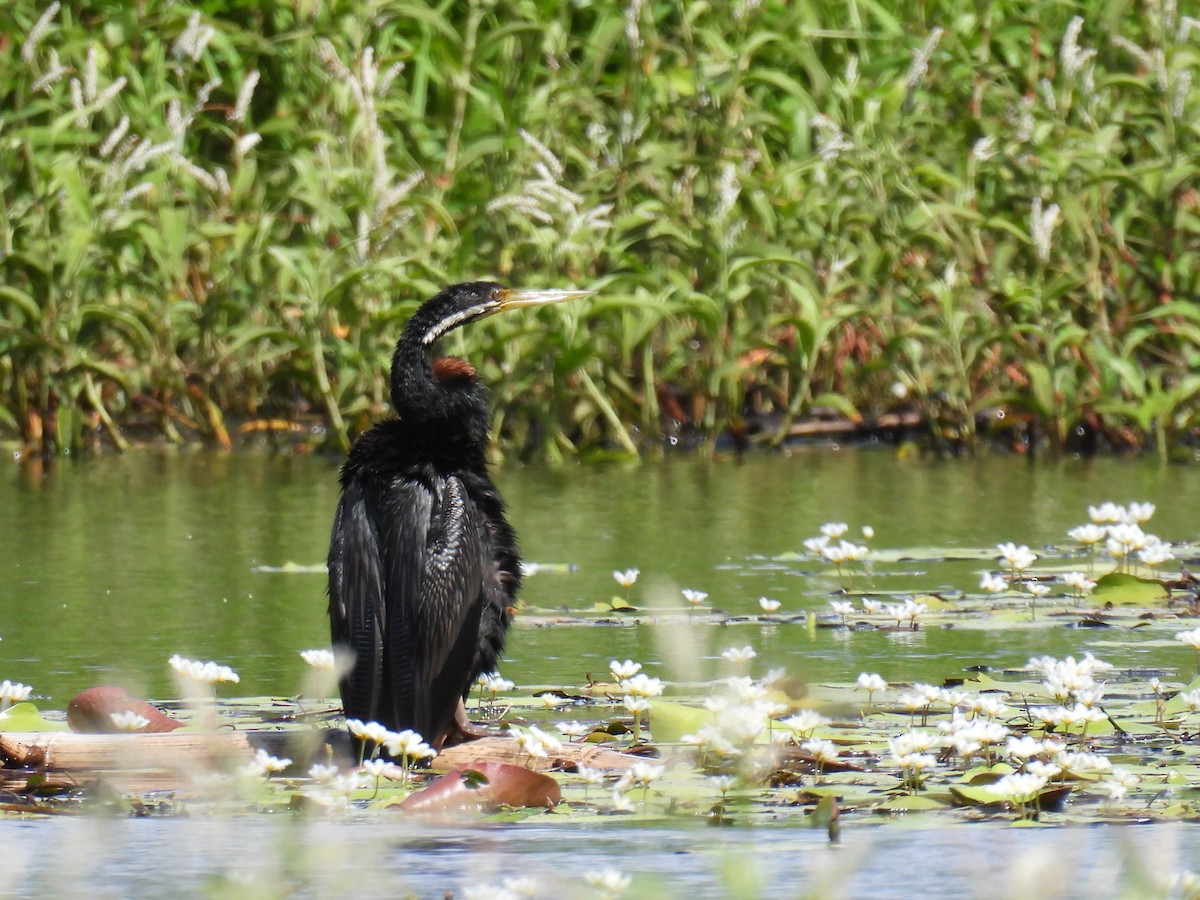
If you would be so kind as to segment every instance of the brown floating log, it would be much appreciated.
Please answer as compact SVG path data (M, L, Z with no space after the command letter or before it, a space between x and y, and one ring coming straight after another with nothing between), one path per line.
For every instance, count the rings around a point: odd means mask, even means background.
M297 760L292 775L303 774L314 759L337 757L339 752L328 739L345 734L329 730L290 730L282 731L220 731L212 733L185 732L122 734L81 734L66 732L0 733L0 768L38 768L68 772L80 779L92 773L138 770L194 771L238 764L249 760L258 749ZM508 763L538 770L571 769L580 764L596 769L625 771L640 758L592 744L563 743L562 750L546 758L530 760L513 739L505 736L489 736L445 749L431 762L431 771L446 772L483 763ZM348 764L342 753L341 764Z
M563 743L561 751L544 758L535 759L532 766L528 756L521 750L514 739L504 736L489 736L444 749L432 762L430 767L433 771L446 772L456 769L470 768L472 764L487 763L507 763L541 771L560 769L572 770L580 764L594 769L624 771L639 761L639 757L591 744Z
M0 765L7 767L31 767L84 773L97 770L168 769L211 767L225 761L244 761L252 756L255 749L246 732L220 732L208 734L175 731L163 733L109 734L87 734L62 732L0 733Z

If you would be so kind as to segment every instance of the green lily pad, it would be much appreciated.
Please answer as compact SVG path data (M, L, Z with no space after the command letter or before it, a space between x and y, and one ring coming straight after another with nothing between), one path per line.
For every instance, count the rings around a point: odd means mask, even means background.
M655 699L650 714L650 722L651 732L657 742L677 742L685 735L694 733L715 720L713 714L707 709L659 699Z
M0 732L25 732L64 731L68 730L65 722L52 722L44 718L35 703L24 701L15 704L0 714Z
M1110 604L1116 606L1156 606L1166 601L1169 595L1167 590L1160 582L1141 578L1127 573L1111 573L1100 578L1090 598L1094 605L1104 606Z

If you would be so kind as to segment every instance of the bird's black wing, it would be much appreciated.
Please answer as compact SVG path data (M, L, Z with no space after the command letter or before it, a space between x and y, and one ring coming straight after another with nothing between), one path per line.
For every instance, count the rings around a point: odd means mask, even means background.
M412 728L431 741L438 741L449 727L459 700L472 676L471 665L478 637L482 598L484 532L479 513L457 477L432 474L424 477L394 476L386 486L373 486L365 479L347 479L337 514L330 556L330 614L334 642L355 653L354 668L340 681L347 717L376 720L393 729Z
M381 720L380 695L383 680L385 619L385 573L377 529L381 505L379 495L364 478L344 478L342 495L335 516L328 562L331 634L335 653L351 655L351 663L338 680L346 717L366 721ZM339 659L339 667L346 664Z
M412 652L412 681L414 685L412 726L431 741L439 741L453 722L457 706L474 675L472 665L478 641L484 597L483 584L485 567L491 563L485 556L485 529L479 512L458 476L433 478L428 520L419 561L404 552L394 554L389 572L388 603L393 652L407 644ZM392 584L410 584L415 576L420 579L419 602L413 603L393 589ZM393 671L395 695L402 696L408 674L402 667ZM408 565L419 565L419 574L407 571Z

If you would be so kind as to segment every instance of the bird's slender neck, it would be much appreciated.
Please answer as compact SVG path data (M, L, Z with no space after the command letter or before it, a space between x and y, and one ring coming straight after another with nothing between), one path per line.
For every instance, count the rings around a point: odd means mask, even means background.
M393 355L390 384L393 408L401 420L423 428L454 431L456 441L485 446L489 426L486 393L473 368L467 363L457 360L445 360L435 366L436 356L433 345L424 343L423 338L429 330L424 322L410 322L397 344Z

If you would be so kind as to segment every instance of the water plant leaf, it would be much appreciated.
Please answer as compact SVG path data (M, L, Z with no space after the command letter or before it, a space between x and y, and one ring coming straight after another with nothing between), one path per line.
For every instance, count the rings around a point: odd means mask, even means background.
M1114 572L1103 576L1098 580L1090 598L1094 605L1132 606L1149 607L1160 605L1168 599L1169 593L1161 582L1138 577L1128 573Z
M0 732L21 732L62 731L67 729L64 722L52 722L44 718L36 705L28 700L14 704L0 714Z
M501 806L551 808L561 801L561 790L555 778L520 767L503 763L477 763L467 769L455 770L436 779L423 789L410 795L397 805L406 812L442 812L458 809L493 810Z
M128 729L118 728L111 717L115 714L133 714L146 719L147 724L136 730L147 733L162 733L184 727L184 723L175 720L148 702L129 697L124 689L116 686L98 686L80 692L69 703L67 709L67 723L73 731L84 733L119 733Z
M660 699L656 699L653 704L650 721L652 733L656 741L676 743L685 735L694 733L714 721L714 716L708 709Z

